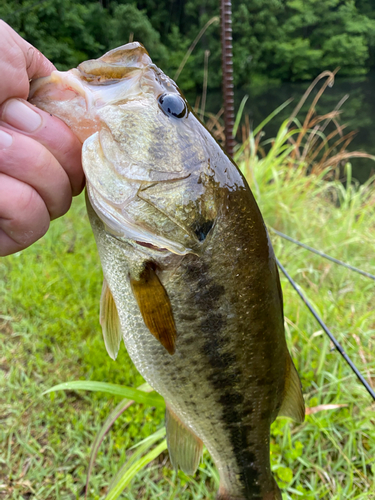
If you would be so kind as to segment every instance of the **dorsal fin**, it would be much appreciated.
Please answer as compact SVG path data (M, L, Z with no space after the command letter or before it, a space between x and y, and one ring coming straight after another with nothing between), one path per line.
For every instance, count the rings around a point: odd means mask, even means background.
M167 405L166 410L166 420L167 441L169 454L172 465L176 470L179 468L188 475L194 474L199 465L200 460L202 455L203 445L202 441L187 427Z
M297 372L289 353L288 355L285 388L284 395L281 407L278 416L290 417L298 423L303 423L305 416L305 406L302 391L301 383Z
M151 334L160 342L171 355L175 353L176 329L171 306L166 290L160 281L156 273L148 264L138 279L130 278L132 290L137 302L144 321Z
M117 308L106 280L104 278L103 283L102 292L100 302L100 322L102 329L105 345L108 353L111 358L116 360L119 349L122 336L120 323Z

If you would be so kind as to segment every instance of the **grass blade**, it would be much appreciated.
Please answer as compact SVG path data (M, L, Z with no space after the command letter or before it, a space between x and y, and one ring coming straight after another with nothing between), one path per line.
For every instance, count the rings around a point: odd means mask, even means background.
M266 124L270 121L287 106L293 101L293 98L290 98L278 107L271 113L254 129L253 134L255 136L263 129Z
M196 45L200 39L204 34L210 25L214 23L218 23L219 21L219 16L214 16L208 21L200 31L195 39L187 51L180 65L173 78L174 81L177 82L177 80L185 65L187 61L194 49Z
M242 100L237 113L233 129L232 133L233 137L235 137L240 123L241 118L243 113L244 107L249 97L248 95L245 95L243 99Z
M115 384L93 381L79 381L66 382L55 386L42 393L42 395L61 390L85 390L98 392L102 392L124 397L135 401L135 402L157 407L163 408L165 405L164 399L158 394L156 392L148 394L140 390Z
M96 436L92 446L90 457L89 464L87 472L85 490L85 499L87 498L88 492L89 481L100 446L104 438L109 431L112 426L119 416L134 403L134 400L124 399L116 406L114 410L110 413L99 432Z
M121 494L124 489L129 485L130 481L134 478L137 473L145 467L167 449L167 443L164 439L160 444L128 468L121 477L114 485L106 496L105 500L116 500Z
M88 491L88 487L91 474L100 446L104 438L114 423L126 409L128 409L134 402L134 400L124 399L112 410L108 416L99 432L96 436L92 446L87 474L85 492L85 500L87 497ZM151 392L152 388L146 383L138 387L138 390L147 392Z
M119 470L112 479L109 486L109 491L113 488L131 466L158 441L164 438L166 433L166 429L164 426L149 436L127 450L135 450L128 459Z

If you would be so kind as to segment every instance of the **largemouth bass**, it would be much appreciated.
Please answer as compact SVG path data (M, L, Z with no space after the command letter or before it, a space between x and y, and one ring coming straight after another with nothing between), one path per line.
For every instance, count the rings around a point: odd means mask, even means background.
M87 207L104 273L100 318L108 354L115 360L122 338L134 363L147 382L165 398L167 439L171 463L188 474L195 473L205 443L220 473L220 486L217 498L221 500L281 500L281 494L270 469L270 425L279 414L303 422L304 406L300 382L286 345L284 330L282 293L273 250L259 209L244 177L192 111L176 84L154 65L144 47L136 42L120 47L65 73L57 72L32 84L30 102L64 120L83 142L82 160L87 182Z

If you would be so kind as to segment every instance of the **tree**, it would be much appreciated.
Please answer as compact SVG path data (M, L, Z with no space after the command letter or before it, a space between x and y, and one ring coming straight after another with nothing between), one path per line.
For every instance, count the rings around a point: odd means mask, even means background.
M233 58L235 85L242 86L258 80L310 80L326 68L332 70L340 66L340 75L362 75L375 65L375 3L371 0L232 0L233 22ZM149 51L152 58L168 75L173 76L191 43L208 20L219 14L219 0L86 0L20 0L14 1L0 0L0 16L55 63L59 69L66 69L77 65L84 59L99 57L105 51L128 42L130 37L143 43ZM219 26L212 24L195 48L179 78L179 82L185 90L202 87L204 54L209 49L209 88L218 88L221 84L221 55Z

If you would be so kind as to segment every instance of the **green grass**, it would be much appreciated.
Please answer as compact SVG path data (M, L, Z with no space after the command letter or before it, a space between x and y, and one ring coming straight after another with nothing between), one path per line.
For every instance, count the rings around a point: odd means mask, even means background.
M98 321L102 271L81 197L76 199L68 215L52 223L50 231L43 239L25 251L0 260L0 398L0 499L60 500L82 498L91 445L104 420L121 398L107 394L78 391L58 392L41 396L42 392L64 381L86 379L137 387L143 382L122 346L116 363L106 353ZM344 408L323 411L307 417L305 424L297 425L285 419L278 419L272 427L272 466L279 484L284 488L284 500L299 499L367 500L375 498L375 406L339 354L331 351L330 343L296 294L282 276L288 344L302 380L307 407L328 404L346 404ZM373 187L366 186L344 189L340 183L323 181L319 176L305 177L306 166L293 166L279 156L286 141L281 137L266 158L260 159L254 154L241 164L256 195L267 224L354 265L375 273L375 196ZM300 285L362 372L375 385L375 283L271 235L277 256ZM126 450L163 426L163 410L136 404L129 408L116 422L102 444L90 482L89 499L103 499L113 476L131 453L126 454ZM206 451L198 473L192 478L171 470L164 453L136 476L122 497L129 499L214 499L217 486L217 474Z

